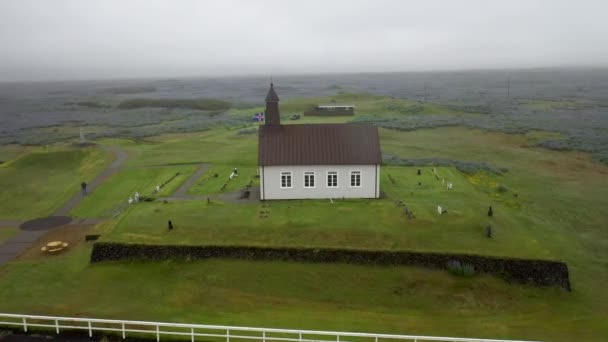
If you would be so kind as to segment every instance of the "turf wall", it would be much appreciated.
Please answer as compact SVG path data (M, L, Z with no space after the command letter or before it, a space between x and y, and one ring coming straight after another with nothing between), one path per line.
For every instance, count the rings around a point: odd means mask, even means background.
M437 269L445 269L449 261L456 261L473 265L476 272L492 274L502 277L508 281L544 286L559 286L571 292L568 268L564 262L558 261L493 257L463 254L414 252L410 251L376 251L364 250L264 247L234 246L204 246L127 244L106 242L96 242L91 253L91 263L106 261L129 260L159 260L174 259L197 260L212 258L226 258L250 260L289 261L320 263L343 263L373 265L405 265L418 266Z

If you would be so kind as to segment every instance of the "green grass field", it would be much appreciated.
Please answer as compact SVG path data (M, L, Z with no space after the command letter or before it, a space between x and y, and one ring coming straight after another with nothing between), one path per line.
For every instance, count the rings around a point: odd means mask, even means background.
M0 165L16 158L21 155L27 153L33 149L30 147L11 144L13 145L0 145Z
M450 192L432 173L433 166L421 167L422 175L415 175L418 167L382 166L381 189L387 197L379 200L289 201L243 204L200 200L142 203L128 207L124 213L93 228L102 240L145 243L210 244L239 244L271 246L323 246L374 249L448 251L507 256L559 259L567 262L574 291L511 284L492 276L478 275L471 278L459 278L442 271L405 267L376 267L351 265L215 260L191 262L115 262L89 265L90 244L81 243L62 255L46 258L29 256L0 267L0 311L162 321L396 333L568 341L603 341L608 334L605 317L608 310L607 273L608 251L605 210L608 205L608 168L582 153L553 151L534 147L536 141L553 133L539 132L514 135L455 127L406 132L380 129L382 152L403 158L439 158L483 163L508 172L465 174L452 167L436 166L437 174L455 185ZM239 168L240 176L223 191L233 192L245 185L255 173L257 154L257 134L237 134L238 129L219 128L201 133L163 135L136 142L118 139L103 139L98 143L122 147L131 155L123 170L116 174L78 206L72 214L90 218L106 213L135 190L148 192L160 181L178 171L184 176L162 194L169 195L202 162L211 166L190 190L188 195L216 194L234 166ZM0 180L9 193L18 193L18 186L2 177L12 167L11 175L42 182L39 168L50 174L52 158L13 152L14 160L0 167ZM335 100L357 104L358 115L383 111L384 106L393 106L386 115L408 115L401 108L416 104L405 101L353 94ZM283 114L298 110L321 99L289 100ZM402 200L417 217L409 221L394 201ZM483 235L486 224L493 224L494 239L488 239ZM53 189L64 188L70 179L57 177ZM91 155L66 168L71 170L85 163ZM31 202L21 209L24 215L36 207ZM170 232L166 229L166 221L171 218L176 228ZM437 204L449 210L447 214L437 215ZM29 201L39 192L28 192L23 197ZM493 206L495 215L488 219L487 206ZM268 211L268 218L260 218L260 211ZM32 158L36 163L18 163Z
M0 218L9 219L26 219L49 215L72 196L80 191L80 182L85 181L90 181L107 165L111 157L107 152L94 148L76 150L63 150L55 149L47 151L38 151L23 155L5 164L0 165L0 194Z
M246 187L251 182L255 180L254 177L256 174L256 168L251 166L231 165L221 165L213 164L193 187L189 189L188 194L195 195L215 194L238 191ZM238 176L230 180L230 176L234 168L237 168ZM223 189L223 185L227 182L227 186Z
M409 267L371 267L337 264L315 265L295 263L212 260L198 262L118 263L88 264L89 246L80 246L69 254L43 260L14 262L6 270L0 290L1 307L3 311L129 319L143 319L178 322L334 330L505 338L514 337L560 341L583 340L588 341L597 340L606 329L603 318L593 313L600 308L594 304L590 308L579 304L586 299L579 292L570 294L558 289L510 285L494 277L480 276L470 279L451 276L446 272Z
M149 196L158 197L171 195L180 184L185 180L194 172L195 166L187 165L188 166L154 167L146 168L142 167L125 169L114 175L99 189L86 197L79 207L74 209L71 214L76 217L103 217L112 216L121 207L128 203L128 198L134 196L135 192L139 192L141 196ZM166 186L162 186L160 193L154 193L157 185L160 185L172 178L173 178Z
M389 198L378 200L337 200L332 204L327 200L285 201L236 205L215 201L210 204L201 201L164 203L141 203L134 207L103 239L109 241L167 244L203 244L279 246L340 247L372 249L406 249L469 252L497 255L512 255L534 257L549 257L554 255L536 241L541 237L526 232L527 218L516 212L520 202L510 194L500 194L492 189L490 196L485 191L487 186L471 183L459 172L451 168L437 168L437 174L456 184L453 190L447 190L442 181L437 180L431 171L431 167L422 168L422 176L416 176L416 167L386 167L381 178L381 188L386 189ZM417 219L409 220L401 208L395 205L395 200L404 200ZM494 239L488 240L483 234L486 224L493 224ZM488 203L492 203L496 215L490 219L486 215ZM169 233L164 223L170 218L177 228ZM448 214L438 215L437 204L448 210ZM393 185L388 178L388 173L397 182ZM267 218L260 212L269 212Z

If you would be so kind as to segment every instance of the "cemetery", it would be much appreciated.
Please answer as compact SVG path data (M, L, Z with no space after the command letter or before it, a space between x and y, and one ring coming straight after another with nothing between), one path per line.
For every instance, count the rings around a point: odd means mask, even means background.
M608 242L600 229L606 200L601 189L605 188L606 167L582 152L553 151L536 146L537 132L509 134L462 127L446 127L411 131L379 128L383 159L379 199L333 199L258 201L253 191L259 184L257 169L257 135L238 132L258 129L256 122L241 126L221 126L199 132L155 135L145 139L99 138L83 147L62 144L12 151L0 169L3 202L9 203L0 209L0 242L10 241L23 221L56 213L71 198L79 198L66 214L73 222L52 232L54 236L33 242L31 249L0 268L0 301L3 310L71 315L80 302L90 303L78 313L93 316L193 321L255 326L270 321L282 327L396 331L413 326L417 332L450 335L547 337L546 323L559 318L564 324L552 330L555 337L593 337L588 328L607 329L594 313L607 307L608 301L601 284L608 280L595 256ZM521 282L483 268L497 260L507 263L533 259L539 268L554 264L563 286L541 286L524 275ZM137 245L140 250L152 250L132 258L97 258L104 249L113 253L127 245ZM344 117L302 117L298 122L344 122ZM365 108L378 98L358 101L356 119L366 115ZM112 173L100 179L121 151L126 157ZM522 309L535 318L534 326L520 319ZM434 262L410 262L421 254ZM61 246L57 254L41 250ZM400 255L401 261L386 259L386 255ZM453 255L469 256L457 261ZM435 324L426 323L433 315Z

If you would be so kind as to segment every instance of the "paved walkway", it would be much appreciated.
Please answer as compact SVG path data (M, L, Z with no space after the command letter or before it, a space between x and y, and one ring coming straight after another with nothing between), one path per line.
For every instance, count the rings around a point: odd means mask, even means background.
M16 257L27 249L36 241L41 237L46 234L47 231L43 230L33 231L28 231L20 230L15 236L10 239L0 246L0 266L15 258Z
M3 227L18 227L25 221L17 220L4 220L0 219L0 228Z
M209 168L209 164L200 164L196 171L174 192L173 196L178 197L182 197L187 196L187 190L191 188L207 170Z
M30 247L31 245L53 228L45 230L27 231L21 230L13 237L0 246L0 266L15 258ZM128 158L128 154L124 151L116 147L110 147L102 146L103 149L110 151L115 155L115 159L104 171L88 184L87 188L89 193L93 191L111 176L119 170ZM80 192L75 195L51 216L65 216L84 199ZM79 225L90 224L95 224L102 221L102 219L90 219L78 219L72 220L69 224L75 224ZM18 227L24 222L16 220L0 220L0 226L14 227Z

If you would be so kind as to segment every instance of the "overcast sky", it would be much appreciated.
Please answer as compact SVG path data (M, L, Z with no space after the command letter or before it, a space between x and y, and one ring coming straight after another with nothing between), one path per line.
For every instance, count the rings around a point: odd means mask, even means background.
M0 80L65 79L200 76L301 73L399 71L572 66L608 66L608 1L575 0L507 0L382 1L330 0L234 1L172 0L160 1L98 0L51 0L0 0Z

